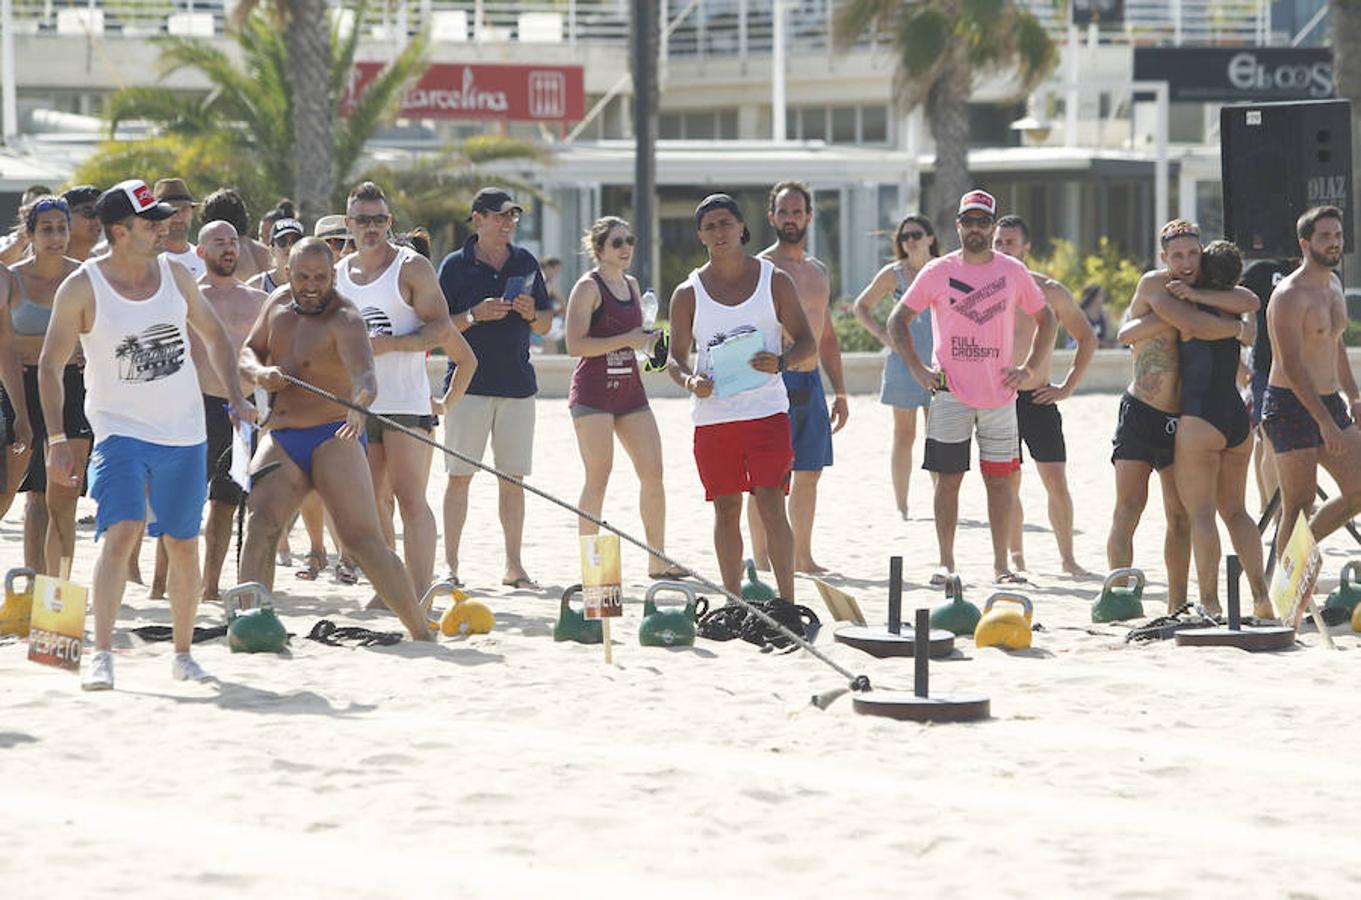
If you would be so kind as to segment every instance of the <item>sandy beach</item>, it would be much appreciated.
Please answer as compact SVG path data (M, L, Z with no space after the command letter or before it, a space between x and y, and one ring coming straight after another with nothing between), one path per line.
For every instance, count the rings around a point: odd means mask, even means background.
M0 640L0 868L6 897L31 897L60 887L87 896L219 896L698 897L1112 896L1127 897L1344 897L1361 890L1360 813L1349 808L1361 771L1350 759L1361 729L1349 716L1361 663L1356 636L1339 628L1337 653L1306 632L1295 651L1263 655L1124 642L1127 625L1091 625L1088 610L1100 584L1061 577L1040 481L1030 471L1023 487L1037 631L1031 651L978 650L961 639L954 658L933 666L933 689L989 694L993 718L980 724L927 726L856 716L848 698L821 712L807 700L840 684L837 674L806 654L768 655L741 641L665 651L637 646L646 575L641 552L624 549L626 607L609 667L598 648L551 640L561 589L578 580L576 523L570 515L530 496L524 556L542 594L501 588L501 538L492 476L474 479L461 576L499 619L492 635L380 648L333 648L303 638L319 618L397 631L393 615L360 611L372 590L279 573L277 603L294 638L290 656L232 654L220 639L195 648L220 685L172 682L169 644L142 644L127 627L169 622L167 606L130 584L118 628L117 691L83 695L76 676L28 663L23 643ZM905 556L906 610L942 601L925 583L937 561L928 477L914 473L910 522L898 519L889 482L890 413L871 396L856 396L821 486L814 552L875 623L884 621L889 555ZM1102 571L1113 500L1109 447L1118 398L1094 393L1064 403L1080 563ZM715 578L708 509L693 464L687 403L654 400L666 450L669 552ZM583 478L565 400L540 400L533 483L574 502ZM964 483L957 553L969 598L980 605L993 587L984 491L975 470ZM1161 503L1155 486L1135 546L1149 577L1145 613L1165 612ZM833 642L827 626L818 647L879 687L911 688L912 660L876 660ZM620 450L606 506L607 519L640 533L633 473ZM0 525L0 569L22 562L21 497ZM1323 593L1360 549L1343 531L1324 543ZM89 585L97 548L83 526L72 578ZM832 624L811 583L800 579L798 599ZM438 517L445 479L438 459L428 494ZM222 624L222 608L204 604L198 624ZM141 569L150 575L154 546L145 542Z

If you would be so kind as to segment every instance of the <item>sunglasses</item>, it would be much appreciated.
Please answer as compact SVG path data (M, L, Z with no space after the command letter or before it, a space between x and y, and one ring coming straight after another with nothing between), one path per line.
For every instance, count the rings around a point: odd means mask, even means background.
M300 240L299 236L290 234L286 234L274 239L273 243L275 247L282 248L290 247Z
M617 250L621 248L626 244L631 247L635 245L636 241L636 237L633 235L629 235L625 237L616 237L612 239L610 243L612 248Z
M958 222L966 227L986 227L992 224L993 218L985 215L967 215L959 217Z
M347 238L328 238L324 239L324 242L333 249L340 249L344 247L347 241Z
M70 211L73 215L77 215L89 219L95 219L98 215L93 205L85 205L87 206L73 207Z
M905 231L900 234L898 238L900 242L913 241L920 240L926 236L925 231Z
M390 214L376 214L372 215L360 215L350 216L349 220L356 225L360 227L381 226L388 224L391 219Z

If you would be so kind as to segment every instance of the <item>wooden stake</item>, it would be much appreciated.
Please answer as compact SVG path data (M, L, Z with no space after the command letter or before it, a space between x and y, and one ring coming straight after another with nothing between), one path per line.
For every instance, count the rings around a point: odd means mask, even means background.
M612 665L612 647L610 621L610 617L606 617L602 619L602 630L604 650L604 658L607 665Z

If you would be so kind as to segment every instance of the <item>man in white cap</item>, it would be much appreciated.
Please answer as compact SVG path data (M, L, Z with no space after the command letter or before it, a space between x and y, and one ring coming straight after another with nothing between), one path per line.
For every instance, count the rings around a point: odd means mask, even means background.
M110 245L110 254L89 261L64 281L57 292L39 363L40 398L48 422L60 422L64 398L62 369L80 341L86 360L86 411L96 438L90 462L90 494L97 504L96 538L105 538L93 578L94 650L83 684L88 691L113 688L112 633L125 585L130 551L140 535L148 507L156 517L147 530L155 537L164 536L169 560L169 592L175 654L171 675L178 680L203 680L209 676L189 654L200 589L198 542L206 490L206 438L202 396L189 345L190 329L201 339L235 417L254 422L255 412L244 399L236 369L236 353L218 317L187 270L160 252L174 207L157 201L144 182L133 178L105 191L95 205ZM48 483L76 485L80 477L64 434L48 433Z
M921 271L890 316L887 329L897 351L918 382L932 393L923 468L937 474L934 507L940 567L932 577L932 584L941 584L956 572L954 553L959 488L970 463L970 440L977 429L980 465L987 493L996 580L1004 584L1021 578L1009 570L1007 552L1014 509L1009 484L1020 464L1015 388L1029 380L1054 342L1058 324L1038 285L1022 262L992 250L997 201L985 191L973 190L962 196L956 221L962 249L930 261ZM907 328L912 319L930 305L935 359L928 362L918 358ZM1036 321L1036 329L1023 365L1012 366L1017 306Z

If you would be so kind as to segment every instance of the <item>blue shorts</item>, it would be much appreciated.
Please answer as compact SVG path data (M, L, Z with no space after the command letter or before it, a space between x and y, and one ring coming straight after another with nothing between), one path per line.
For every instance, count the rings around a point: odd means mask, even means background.
M818 471L833 464L833 451L829 415L819 370L808 372L784 371L783 377L789 400L789 414L791 437L794 452L793 471Z
M155 517L146 530L153 537L164 535L180 540L196 538L200 533L203 509L207 498L207 441L189 446L167 446L116 435L100 440L95 446L89 462L90 496L98 505L96 516L96 539L111 525L124 521L145 521L148 506Z

